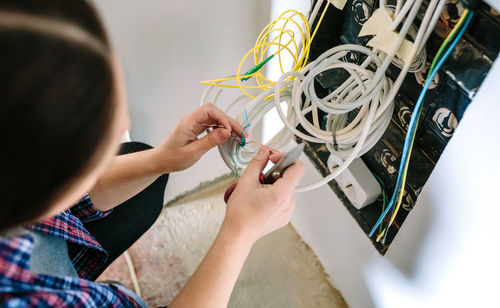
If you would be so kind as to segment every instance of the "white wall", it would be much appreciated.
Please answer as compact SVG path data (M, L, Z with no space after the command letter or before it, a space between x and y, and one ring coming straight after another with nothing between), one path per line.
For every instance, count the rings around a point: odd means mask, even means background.
M133 140L146 142L152 145L156 145L161 142L182 115L190 112L198 107L203 89L200 81L224 76L235 72L242 56L252 47L260 30L268 23L270 6L270 2L265 0L250 1L240 0L220 0L206 1L202 0L182 1L148 0L94 0L100 10L124 68L129 97L130 112L132 124L131 135ZM216 150L213 150L189 170L173 174L170 179L166 195L168 199L196 186L201 181L205 181L230 171L224 164Z
M500 305L500 300L497 295L500 272L499 218L500 210L499 196L500 172L498 157L500 150L500 103L498 85L500 78L500 61L497 61L476 97L468 108L457 130L446 148L418 199L416 206L408 216L385 257L380 256L345 208L328 187L297 195L297 207L291 222L299 233L317 254L334 284L341 292L351 307L473 307L487 307ZM308 162L310 180L317 175Z

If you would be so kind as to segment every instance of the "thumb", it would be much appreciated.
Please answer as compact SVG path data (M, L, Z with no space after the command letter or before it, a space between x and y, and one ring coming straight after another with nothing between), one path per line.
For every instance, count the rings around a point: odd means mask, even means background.
M268 163L270 152L267 147L262 146L256 156L252 160L249 164L244 173L240 181L254 181L255 183L259 183L259 176L262 171Z
M187 147L192 151L197 154L202 155L214 147L220 145L224 143L228 140L231 135L230 130L223 128L217 128L202 138L194 141L190 143Z

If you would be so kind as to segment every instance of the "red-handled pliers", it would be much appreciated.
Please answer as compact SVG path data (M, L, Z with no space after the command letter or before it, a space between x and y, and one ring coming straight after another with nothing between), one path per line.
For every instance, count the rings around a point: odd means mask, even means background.
M233 183L235 184L230 185L225 192L224 196L224 200L226 204L227 203L231 195L235 189L237 185L237 183ZM264 174L262 173L260 173L259 178L259 182L262 184L264 184Z
M297 145L280 159L265 175L262 173L259 174L259 182L262 184L272 184L279 179L287 168L296 162L299 158L304 148L304 143ZM235 189L238 183L234 183L228 187L224 195L224 201L227 203L231 195Z

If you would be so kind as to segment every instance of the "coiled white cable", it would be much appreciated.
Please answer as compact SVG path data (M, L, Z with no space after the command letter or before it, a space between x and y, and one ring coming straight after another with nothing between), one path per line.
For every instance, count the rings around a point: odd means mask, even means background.
M262 92L254 100L243 96L236 99L225 108L226 113L234 115L232 109L238 104L243 105L252 126L249 131L275 106L284 126L266 145L272 148L279 149L286 145L295 135L309 142L325 144L332 154L342 159L343 163L330 174L318 182L299 187L296 191L305 191L314 189L330 181L345 170L354 159L364 154L375 145L384 133L392 117L394 105L393 101L408 71L419 71L425 64L425 42L436 23L446 0L431 0L418 31L414 28L413 23L423 0L409 0L400 9L391 28L396 29L400 22L404 21L392 49L389 54L357 45L348 44L335 47L327 51L299 72L284 73L274 86ZM229 168L245 168L258 150L258 146L251 143L240 149L239 138L234 138L219 147L222 158ZM342 69L349 73L349 77L331 93L323 98L319 98L314 87L315 76L332 69ZM405 64L394 56L407 34L415 41L410 55L413 61ZM394 84L384 74L392 62L402 69ZM344 61L348 52L356 52L365 58L361 65ZM321 128L318 114L320 110L327 114L325 128ZM309 21L312 26L321 3L314 8ZM213 87L208 87L204 94L201 103L207 102ZM241 111L234 116L240 123L244 123L245 119ZM211 101L216 104L222 90L218 90ZM358 113L348 122L348 114L356 109ZM283 112L281 105L284 101L287 105L287 113ZM295 76L295 80L285 80L291 76ZM296 129L299 124L305 132ZM386 4L381 0L381 8Z
M272 95L274 91L274 87L272 87L258 95L255 99L251 99L243 95L237 98L224 107L220 106L225 113L230 115L242 124L246 122L244 114L241 110L245 110L251 125L246 131L251 135L253 130L270 110L274 108L273 101L274 99ZM220 154L227 166L232 170L245 168L255 155L259 148L258 144L248 144L240 148L240 141L239 136L236 136L219 147ZM293 133L284 126L265 146L275 149L283 148L293 138ZM288 104L288 108L291 112L291 93L293 81L280 82L282 88L281 99ZM209 101L216 105L218 104L218 99L221 92L220 88L210 99L214 87L209 87L202 96L201 104ZM287 113L286 119L293 123L297 121L293 117L293 113ZM239 109L235 108L237 106L241 107Z

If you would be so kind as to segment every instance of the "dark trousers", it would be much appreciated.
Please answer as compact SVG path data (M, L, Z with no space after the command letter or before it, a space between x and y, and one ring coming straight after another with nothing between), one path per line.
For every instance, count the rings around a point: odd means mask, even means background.
M116 207L109 215L102 219L84 224L86 228L89 232L101 245L108 253L108 258L104 268L92 278L94 280L117 258L124 252L148 230L158 218L163 206L165 186L168 180L168 173L160 177L140 193ZM145 144L137 142L130 142L122 144L119 155L137 152L152 148Z

